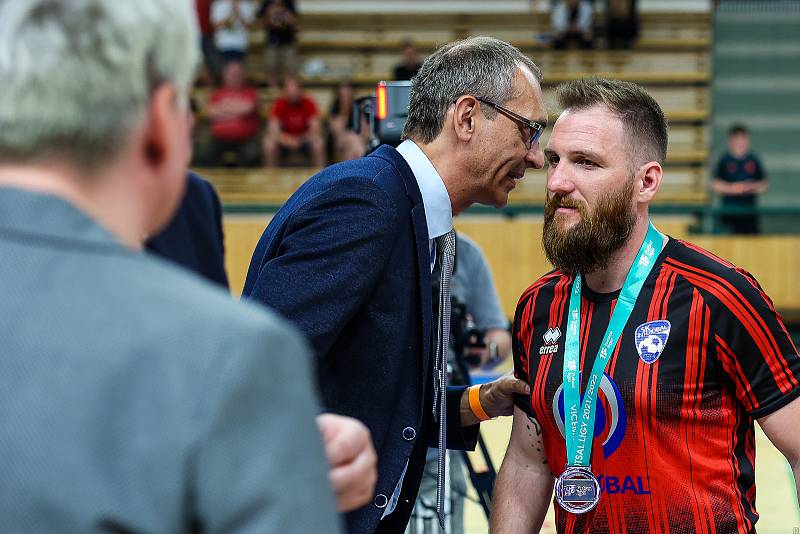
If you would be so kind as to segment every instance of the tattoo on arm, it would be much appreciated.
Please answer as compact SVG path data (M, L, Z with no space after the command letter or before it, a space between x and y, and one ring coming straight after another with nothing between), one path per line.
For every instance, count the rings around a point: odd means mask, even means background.
M528 431L529 442L531 447L535 447L536 452L542 452L543 448L542 433L542 427L534 417L526 414L530 424L525 424ZM547 464L547 459L543 454L543 464Z

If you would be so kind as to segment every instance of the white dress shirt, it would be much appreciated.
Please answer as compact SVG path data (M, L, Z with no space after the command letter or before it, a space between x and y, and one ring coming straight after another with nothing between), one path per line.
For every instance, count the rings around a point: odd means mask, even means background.
M422 196L427 225L429 240L429 250L431 258L431 272L435 261L435 254L434 239L445 234L453 228L452 206L447 190L441 177L423 151L412 140L405 140L396 148L408 164L416 179Z

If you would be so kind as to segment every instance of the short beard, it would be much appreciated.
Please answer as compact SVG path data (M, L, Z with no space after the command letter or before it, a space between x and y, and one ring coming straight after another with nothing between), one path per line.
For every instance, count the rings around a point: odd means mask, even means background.
M581 273L585 274L605 270L612 256L631 235L636 221L636 216L631 207L634 185L632 178L618 191L611 191L600 199L591 214L585 204L565 197L558 193L547 199L544 214L543 247L547 258L555 268L573 274ZM574 227L568 230L563 229L556 211L560 206L578 209L581 219Z

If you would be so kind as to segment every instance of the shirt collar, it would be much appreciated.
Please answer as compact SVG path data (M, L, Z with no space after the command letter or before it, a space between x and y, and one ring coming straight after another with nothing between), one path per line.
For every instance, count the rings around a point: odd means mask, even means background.
M396 148L408 164L416 179L422 196L427 225L429 240L445 234L453 228L451 201L442 179L424 152L412 140L405 140Z

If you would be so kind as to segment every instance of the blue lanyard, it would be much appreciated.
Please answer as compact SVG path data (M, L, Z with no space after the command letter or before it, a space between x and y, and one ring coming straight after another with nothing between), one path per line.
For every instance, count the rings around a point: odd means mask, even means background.
M645 281L652 269L663 242L663 235L650 223L645 239L627 276L619 296L592 369L582 401L580 399L580 381L579 377L580 357L580 339L579 334L581 290L581 274L576 275L570 298L563 371L563 383L565 415L565 432L568 466L589 466L593 442L597 397L602 375L623 329L629 318L637 298Z

